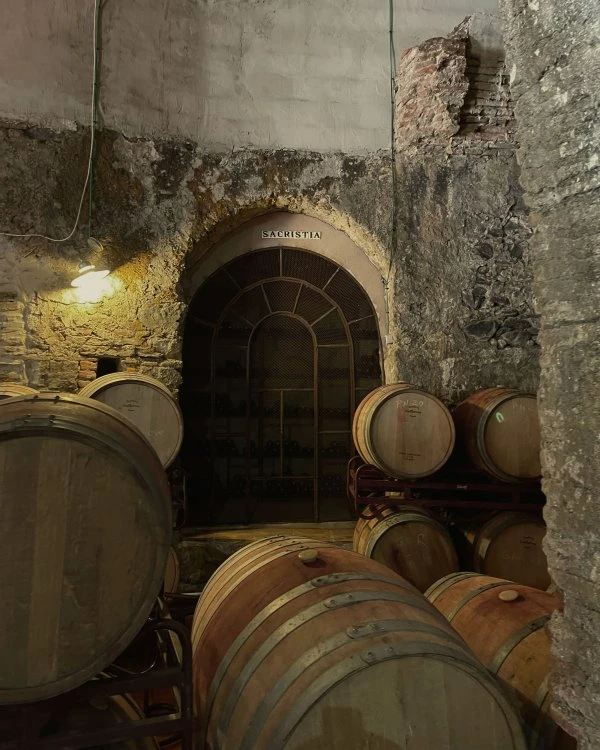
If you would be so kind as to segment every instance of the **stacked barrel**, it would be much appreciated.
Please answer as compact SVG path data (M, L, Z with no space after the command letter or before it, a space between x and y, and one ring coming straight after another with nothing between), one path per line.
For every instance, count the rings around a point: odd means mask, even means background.
M162 384L144 376L121 373L98 380L78 395L38 392L25 386L0 384L0 522L4 540L0 550L0 576L4 602L3 637L0 641L0 707L40 701L73 690L102 672L130 645L145 623L163 587L171 540L171 498L165 468L179 448L181 421L177 405ZM110 698L111 723L140 714L129 698ZM84 703L64 718L66 728L86 724L91 707ZM171 558L167 573L172 586L177 578L176 561Z
M552 721L548 688L550 643L546 626L559 598L539 590L550 585L541 549L544 526L538 517L508 512L461 525L461 536L474 555L466 564L475 572L458 572L465 563L455 546L457 528L445 517L397 497L395 507L367 506L354 529L354 552L303 537L274 536L246 546L223 563L206 585L193 617L194 697L198 719L196 746L213 750L310 750L327 747L387 749L405 747L460 750L572 750L576 743ZM178 588L179 562L171 543L170 495L164 469L174 458L181 442L181 414L163 385L146 377L120 373L100 378L76 396L0 391L0 498L0 517L7 539L0 553L3 592L10 605L1 647L0 704L28 703L70 691L121 658L144 623L159 592ZM406 383L378 388L361 403L354 418L353 437L363 459L388 475L407 481L434 475L448 462L457 445L477 468L500 482L529 481L539 473L535 430L524 426L534 413L534 397L505 389L489 389L464 401L453 413L436 397ZM139 703L126 696L110 699L110 723L140 716ZM93 722L98 707L86 703L66 717L70 729ZM506 430L523 436L522 447L516 449ZM130 747L158 747L162 741L151 739Z
M386 476L405 481L422 479L440 471L448 462L487 474L492 482L517 484L535 481L540 475L540 439L535 396L511 388L490 388L474 393L456 407L452 413L439 399L412 384L398 383L379 387L366 396L356 410L353 423L353 438L358 452L365 462L376 467ZM542 542L545 531L543 521L533 513L510 511L480 514L474 501L472 513L454 514L451 532L461 554L457 555L450 533L431 510L389 498L398 505L394 508L371 506L364 508L355 530L354 549L386 564L408 579L422 591L442 576L458 571L461 563L476 571L515 580L544 589L550 585Z
M355 553L309 539L279 536L250 544L229 558L209 580L194 615L193 636L196 706L202 721L200 746L218 750L303 750L336 747L358 750L408 747L421 748L447 748L451 750L523 750L526 746L517 714L499 687L442 616L413 586L375 561Z
M547 625L553 612L560 606L560 598L543 590L552 588L542 544L546 526L537 514L511 510L492 513L461 509L441 517L415 502L402 504L402 491L389 498L393 505L363 507L354 532L354 549L392 569L415 585L454 627L484 666L496 677L519 711L530 750L573 750L577 742L553 721L550 710L550 637ZM540 438L535 396L509 388L490 388L474 393L450 412L438 399L404 383L381 387L367 396L356 410L353 431L356 448L362 458L388 476L405 482L435 474L450 458L453 472L466 466L489 477L493 483L517 486L537 481L540 475Z
M550 637L547 626L552 614L560 606L557 598L545 592L509 581L471 573L460 573L447 576L431 587L425 595L464 639L476 656L514 698L525 727L530 750L574 750L577 742L556 724L551 715L550 674Z
M432 474L443 466L451 456L455 440L455 430L451 414L442 402L432 395L410 384L398 383L377 388L365 397L356 410L353 422L353 439L358 452L365 461L376 466L384 473L401 478L414 479Z
M209 581L195 611L192 628L195 700L200 726L196 741L210 750L316 750L323 747L342 747L350 749L404 747L408 736L414 748L446 747L450 750L488 749L574 750L577 743L552 720L549 688L550 642L546 626L558 604L557 598L537 589L474 573L454 573L436 582L423 595L407 581L374 560L327 543L300 537L272 536L247 545L222 564Z
M477 392L459 404L453 413L462 448L474 466L498 480L511 482L538 479L541 473L540 458L540 432L535 395L508 388L489 388Z
M459 451L465 453L472 465L498 480L509 482L537 479L541 472L539 455L540 437L535 395L508 388L491 388L478 391L459 404L452 413L441 401L431 394L407 382L378 387L367 395L357 407L353 422L353 438L357 450L366 463L375 465L384 473L397 478L414 479L431 475L443 467L451 456L457 435Z
M449 573L459 570L459 562L453 541L447 529L427 511L413 506L402 506L394 509L387 507L369 506L363 510L355 528L353 543L354 550L383 564L395 571L409 581L420 591L424 591L433 583Z

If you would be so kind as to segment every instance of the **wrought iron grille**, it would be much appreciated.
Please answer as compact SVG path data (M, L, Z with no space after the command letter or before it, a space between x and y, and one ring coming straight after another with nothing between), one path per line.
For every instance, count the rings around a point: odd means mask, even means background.
M373 306L361 286L341 267L314 253L297 249L279 248L250 252L228 263L208 278L192 299L186 322L181 397L186 436L182 452L191 523L248 523L254 521L340 520L349 517L345 497L345 467L352 451L351 422L355 407L367 392L381 384L380 343Z

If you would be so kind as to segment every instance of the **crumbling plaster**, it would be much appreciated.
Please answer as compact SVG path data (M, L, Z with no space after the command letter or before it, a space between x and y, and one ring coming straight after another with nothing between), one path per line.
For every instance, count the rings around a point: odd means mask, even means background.
M126 0L103 0L100 105L104 126L132 137L190 139L215 152L242 147L269 149L287 148L317 151L367 152L389 147L390 131L388 1L354 0ZM0 115L46 126L70 126L89 124L92 72L93 0L2 0ZM397 52L449 30L473 10L497 10L497 0L394 0Z
M402 56L396 80L401 105L396 114L397 150L394 163L388 149L353 155L341 151L244 148L216 151L196 141L170 137L133 137L106 127L99 130L94 162L92 234L103 240L111 273L112 295L81 305L67 288L85 239L87 203L82 218L82 229L69 244L2 238L6 260L1 278L9 337L1 356L0 375L5 378L17 376L35 386L74 390L93 376L97 356L118 356L122 367L155 374L176 391L180 378L181 339L189 293L189 273L224 236L258 214L280 210L312 216L345 233L380 272L387 296L391 341L385 348L387 378L410 380L453 402L476 388L499 383L534 389L537 382L536 320L531 310L527 220L520 196L502 66L497 49L497 35L485 35L495 18L486 16L481 22L464 23L447 39L433 39ZM87 127L45 128L31 122L6 120L0 132L0 155L4 165L0 206L2 229L66 236L76 210L85 173L89 134ZM422 104L433 113L433 129L422 131ZM476 72L483 66L484 100L479 104ZM469 97L469 132L463 132L461 117ZM493 59L484 61L487 39L492 39ZM480 57L469 56L469 44Z
M387 254L383 244L390 218L390 161L386 154L374 154L359 161L340 155L300 154L283 151L267 153L244 151L233 154L208 154L193 144L132 139L104 130L98 142L98 167L95 190L97 236L106 244L106 258L113 271L114 293L93 303L79 304L67 285L74 272L78 249L85 247L81 236L65 247L37 239L23 240L2 238L6 261L2 269L2 286L8 305L24 299L24 364L18 372L34 386L72 390L81 385L77 362L83 362L86 378L95 356L119 356L125 365L155 373L175 390L179 381L181 330L186 302L185 277L186 257L192 265L222 236L256 214L285 209L318 217L357 240L364 251L380 259ZM66 233L66 221L56 220L58 198L74 211L78 198L75 178L62 182L63 173L69 171L73 153L80 153L87 134L84 130L59 134L41 129L14 126L0 131L5 148L5 180L11 183L11 168L19 172L19 188L3 191L0 207L9 230L23 221L29 228ZM30 201L23 201L24 194L30 195L40 171L51 176ZM4 367L4 374L15 372L12 355ZM32 172L24 176L22 163L28 163Z

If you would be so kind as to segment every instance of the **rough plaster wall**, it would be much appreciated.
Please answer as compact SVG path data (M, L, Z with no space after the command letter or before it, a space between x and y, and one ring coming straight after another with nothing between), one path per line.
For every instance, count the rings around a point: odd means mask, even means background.
M41 240L3 241L2 285L7 291L6 325L13 325L14 348L0 355L0 369L6 376L17 371L33 386L74 390L93 376L97 356L121 357L123 367L154 374L175 390L179 382L181 327L186 303L184 262L195 263L218 238L250 217L269 210L284 209L311 214L346 232L381 269L390 266L391 163L385 152L363 157L282 151L209 154L189 143L127 139L105 130L99 139L95 224L106 249L116 287L113 296L93 304L78 304L67 287L82 241L51 247ZM449 158L443 150L430 150L417 161L410 155L398 163L400 243L392 266L391 304L393 344L388 350L396 376L417 382L453 402L478 386L498 383L534 387L536 372L535 323L528 306L527 230L517 187L513 153L476 153L474 149ZM48 130L0 129L0 145L7 146L2 177L7 190L0 189L0 213L9 229L25 223L28 228L64 231L78 201L77 178L83 170L86 132L56 134ZM48 180L37 183L38 174L48 174ZM72 169L76 156L82 169Z
M579 735L579 750L596 750L600 745L600 612L599 608L600 576L599 486L600 472L600 254L600 175L598 110L600 106L600 19L597 0L505 0L507 40L519 138L522 180L536 229L532 241L537 308L541 316L541 361L540 408L544 489L548 498L545 514L548 530L545 546L552 576L565 595L565 613L552 621L553 651L560 665L554 676L554 704L566 726Z
M362 152L389 147L390 117L388 25L388 0L105 0L102 25L101 112L105 126L132 135L191 139L210 149L219 151L238 146ZM2 0L3 37L0 46L0 115L45 125L88 123L91 81L93 0ZM400 51L422 40L447 31L473 10L496 9L498 0L395 0L396 49Z
M133 139L105 130L99 136L95 190L94 232L105 244L115 293L95 303L79 304L68 284L74 273L83 237L65 245L52 245L42 240L14 240L0 237L0 326L12 333L0 349L0 378L27 380L32 386L73 391L93 376L97 356L120 357L123 367L155 375L175 391L180 379L181 328L186 301L184 264L198 259L216 239L255 214L283 208L311 214L343 230L381 265L386 265L390 250L386 245L391 217L391 168L388 154L378 153L359 158L335 154L245 151L211 155L190 142ZM85 168L86 130L59 133L34 127L0 128L0 219L5 229L66 233L70 217L75 214Z
M401 59L396 80L396 141L397 149L398 243L395 255L395 309L398 330L397 353L399 375L456 402L477 388L501 385L536 391L538 374L537 317L532 306L528 239L530 231L518 179L511 110L508 104L503 58L498 56L500 19L493 16L478 16L458 26L448 37L431 39L405 53ZM482 60L489 70L479 97L472 96L482 77L473 78L468 71L479 70ZM469 113L471 127L464 129L465 112ZM505 114L498 117L497 102Z
M386 349L388 377L413 381L454 403L477 387L499 384L535 389L537 374L536 321L530 307L530 275L527 251L527 221L520 198L514 152L507 128L488 142L481 133L458 134L469 82L465 72L469 25L463 25L448 39L431 40L405 57L398 75L397 248L392 248L392 169L388 151L359 155L278 150L239 150L214 154L187 140L129 138L106 129L99 135L94 184L94 234L104 241L115 287L113 295L96 303L79 304L67 287L83 240L63 246L36 240L5 240L0 282L6 290L4 324L12 332L1 355L0 372L27 380L34 386L74 390L94 376L97 356L118 356L123 367L156 375L175 390L179 382L181 333L187 299L184 263L195 264L214 242L252 216L279 208L313 215L346 232L389 279L390 330L394 342ZM85 129L57 132L25 124L8 123L0 132L1 181L0 217L6 230L67 233L75 212L84 175L88 134ZM437 127L424 131L420 113L428 111ZM409 92L420 104L411 110ZM432 68L424 79L422 66ZM406 110L418 113L406 119Z

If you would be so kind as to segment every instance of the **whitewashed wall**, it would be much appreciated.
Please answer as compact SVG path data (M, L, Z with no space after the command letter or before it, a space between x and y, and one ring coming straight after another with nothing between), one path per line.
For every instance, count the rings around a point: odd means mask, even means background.
M131 135L169 136L192 139L213 150L242 147L310 149L320 151L364 152L389 146L389 79L388 0L105 0L102 40L101 102L105 125ZM23 119L53 126L88 122L91 78L93 0L2 0L0 43L0 117ZM396 47L398 52L425 39L445 34L473 10L496 10L498 0L395 0Z

